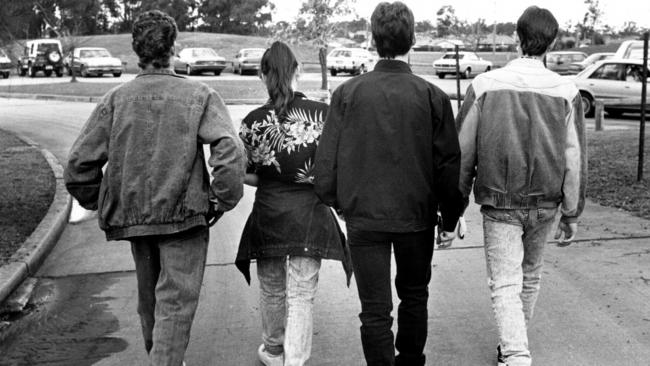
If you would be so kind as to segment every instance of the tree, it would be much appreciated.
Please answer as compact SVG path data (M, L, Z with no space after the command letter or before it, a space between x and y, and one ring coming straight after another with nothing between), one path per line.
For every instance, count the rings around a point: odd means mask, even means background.
M429 20L424 20L426 21L420 21L416 22L415 27L415 32L420 33L429 33L435 30L436 29L433 25Z
M294 42L299 40L310 41L318 48L318 56L321 69L322 80L321 89L327 90L327 51L329 42L339 29L339 24L332 21L333 18L339 18L353 13L351 5L355 0L307 0L301 6L298 17L292 25L276 33L276 37Z
M460 24L461 23L455 13L455 9L450 5L443 5L437 12L436 24L438 36L445 37L451 35L458 35Z
M589 37L592 38L592 42L595 43L595 33L596 27L599 23L601 17L603 13L600 7L599 0L584 0L584 2L587 6L587 10L584 15L582 23L578 25L582 34L582 39L585 39Z
M195 23L198 18L196 13L199 6L199 0L150 0L146 1L143 1L139 11L160 10L171 16L175 21L179 30L180 31L184 31L191 27Z
M203 0L198 8L199 15L205 24L201 26L202 29L213 32L244 34L254 34L266 28L267 24L272 21L271 11L274 9L274 5L268 0Z

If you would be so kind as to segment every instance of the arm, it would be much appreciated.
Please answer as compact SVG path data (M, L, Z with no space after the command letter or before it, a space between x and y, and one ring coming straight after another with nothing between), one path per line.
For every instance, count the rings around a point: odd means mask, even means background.
M573 238L577 230L577 219L584 209L586 191L587 171L587 161L586 142L584 122L584 117L580 95L578 93L573 100L569 114L567 116L567 129L565 149L565 171L562 189L563 196L561 208L561 220L556 235L556 239L560 239L561 232L565 232L565 241L570 242Z
M341 94L341 86L334 92L316 153L314 167L314 189L319 198L327 205L338 209L337 196L337 162L338 144L341 131L341 126L344 114L344 105Z
M200 124L198 135L200 143L210 144L210 156L208 160L208 165L213 168L212 172L213 180L210 187L209 198L211 202L217 202L219 211L228 211L235 207L243 195L243 185L246 163L244 150L241 142L234 128L228 111L222 99L215 91L211 89Z
M259 178L257 174L251 173L246 173L244 180L244 184L255 187L257 187L257 186L259 182Z
M442 217L442 230L453 234L455 228L459 217L462 211L462 200L459 189L459 173L461 158L457 132L455 127L452 108L449 98L445 96L440 103L433 104L441 106L433 133L433 143L434 169L436 180L435 192L436 196L439 200L439 206Z
M469 202L469 197L471 192L476 171L477 157L477 147L476 143L477 137L478 124L480 116L480 111L476 103L476 97L472 84L467 90L461 109L456 118L456 123L461 153L461 161L459 179L459 187L464 203L464 208L466 208Z
M64 180L68 191L79 203L83 207L89 210L97 210L100 186L103 176L102 168L108 159L108 150L112 121L112 112L110 105L106 103L106 96L95 108L83 128L81 133L73 145L69 154L68 162L64 174Z

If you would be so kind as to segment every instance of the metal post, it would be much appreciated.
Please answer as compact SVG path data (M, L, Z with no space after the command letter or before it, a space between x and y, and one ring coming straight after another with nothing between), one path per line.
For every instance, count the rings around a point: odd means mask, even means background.
M595 103L595 130L597 131L601 131L603 130L604 108L604 104L602 100L596 100Z
M639 154L638 167L637 180L639 181L643 180L644 151L645 128L646 114L647 81L648 75L647 71L648 65L648 45L649 33L647 32L643 35L644 45L642 79L641 106L640 133L639 131Z
M75 48L73 48L71 52L71 58L69 68L70 66L71 75L72 73L70 82L72 83L77 82L76 75L76 73L74 69L74 63L75 59L74 55L75 51Z
M459 46L455 44L455 51L456 69L456 73L457 93L457 99L458 109L460 110L461 106L461 102L460 81L460 75L459 54Z

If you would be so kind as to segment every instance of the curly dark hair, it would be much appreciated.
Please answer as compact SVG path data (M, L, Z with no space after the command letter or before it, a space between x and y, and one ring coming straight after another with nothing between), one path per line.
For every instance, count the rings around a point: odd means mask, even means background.
M170 59L173 54L173 48L178 32L175 20L164 12L157 10L152 10L140 14L137 18L133 25L132 36L132 47L139 58L138 66L143 69L150 64L156 68L165 68L170 66Z

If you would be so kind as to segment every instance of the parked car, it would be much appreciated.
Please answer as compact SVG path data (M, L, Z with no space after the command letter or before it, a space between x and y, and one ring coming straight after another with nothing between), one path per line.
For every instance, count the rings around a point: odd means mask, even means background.
M78 75L85 77L92 75L103 76L104 73L109 73L116 77L120 77L122 73L122 63L120 59L111 56L110 52L104 48L92 47L82 47L73 49L64 59L64 64L67 71L68 75L72 76L73 71Z
M643 41L639 40L628 40L623 42L622 42L616 52L614 57L618 59L630 58L637 59L643 59Z
M0 74L6 79L10 76L10 71L13 67L13 65L11 61L3 49L0 49Z
M601 61L589 67L572 79L580 91L585 115L590 116L594 114L594 100L600 99L605 101L605 111L612 116L618 116L626 112L639 112L642 82L642 60L636 59L611 59ZM621 98L627 98L627 100L618 100Z
M260 48L246 48L240 50L235 56L233 63L233 72L243 75L246 72L252 71L256 73L259 71L261 59L266 49Z
M609 59L613 57L614 53L605 52L603 53L595 53L590 55L585 59L581 61L571 63L569 66L568 74L577 74L583 70L587 67L599 61Z
M588 56L586 53L577 51L554 51L546 54L544 62L548 69L562 75L563 74L569 74L570 66L573 63L584 61Z
M376 58L370 51L362 48L336 48L327 55L327 67L331 75L335 76L340 72L344 72L356 75L367 72L375 68Z
M177 57L174 60L174 70L178 72L184 72L188 75L192 75L196 73L213 72L215 76L219 76L226 66L226 62L225 58L220 56L211 48L185 48L179 52Z
M482 59L475 52L463 51L458 54L460 76L466 79L484 72L490 71L493 67L493 63L490 61ZM444 54L441 58L433 62L434 73L442 80L447 74L456 74L456 52L449 52Z
M46 76L51 76L53 72L60 78L63 74L63 64L62 49L60 41L55 39L39 39L37 40L27 41L23 54L18 61L17 70L20 76L24 76L28 73L30 77L35 77L38 71L43 71Z

